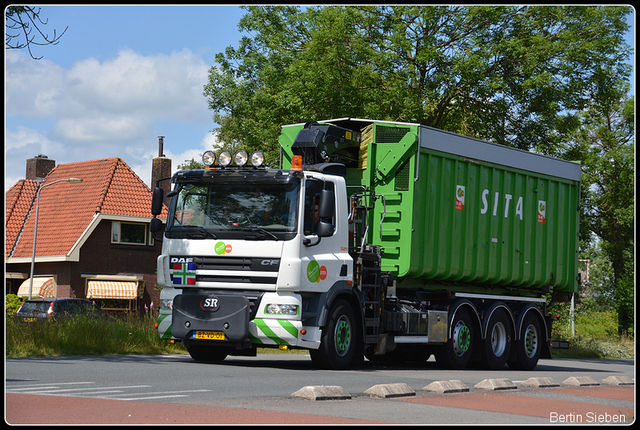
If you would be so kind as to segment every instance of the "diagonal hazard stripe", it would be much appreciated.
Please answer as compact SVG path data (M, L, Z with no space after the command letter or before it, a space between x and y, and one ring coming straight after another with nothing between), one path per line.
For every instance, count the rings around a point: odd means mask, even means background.
M259 330L265 334L269 339L273 340L276 344L281 345L288 345L288 343L282 339L279 338L267 324L264 320L260 319L254 319L254 322Z
M277 320L280 325L290 334L295 338L297 339L298 337L298 331L296 327L290 322L287 320Z

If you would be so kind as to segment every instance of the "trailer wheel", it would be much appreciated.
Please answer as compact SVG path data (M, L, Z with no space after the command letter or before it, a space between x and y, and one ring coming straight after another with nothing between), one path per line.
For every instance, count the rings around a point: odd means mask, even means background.
M330 308L329 318L322 334L322 339L320 347L316 350L310 350L311 359L318 367L333 369L343 369L348 367L351 363L354 357L356 348L356 340L357 336L355 322L355 315L349 303L344 300L337 300Z
M487 336L483 343L482 354L482 366L494 370L502 369L505 365L509 357L511 346L511 328L508 317L504 310L498 309L492 314L487 326Z
M470 316L467 310L462 308L457 311L451 322L452 330L452 336L435 354L437 363L441 366L452 369L464 369L470 361L474 345L474 327Z
M195 361L209 363L215 363L222 362L226 358L227 354L225 350L214 346L208 345L192 344L187 346L187 350L189 354Z
M515 354L513 354L513 359L507 362L510 368L517 370L531 370L535 368L540 357L542 348L542 343L544 340L544 336L541 330L540 323L537 317L532 313L528 313L525 317L522 326L522 331L519 338L515 343Z

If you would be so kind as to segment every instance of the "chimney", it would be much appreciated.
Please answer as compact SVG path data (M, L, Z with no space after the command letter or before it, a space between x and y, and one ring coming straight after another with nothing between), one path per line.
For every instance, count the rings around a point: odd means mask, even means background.
M40 154L31 159L27 159L26 168L26 173L25 178L29 180L41 180L45 178L55 166L55 160L50 159L45 155Z
M153 159L152 164L152 169L151 188L158 186L164 190L164 203L168 208L171 198L166 197L171 188L170 180L171 174L171 159L166 158L163 152L164 136L158 136L159 140L159 148L158 157Z

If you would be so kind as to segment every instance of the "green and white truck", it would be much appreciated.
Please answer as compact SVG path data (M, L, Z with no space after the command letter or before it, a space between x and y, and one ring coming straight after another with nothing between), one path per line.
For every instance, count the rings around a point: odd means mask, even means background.
M176 171L171 180L174 187L157 268L158 284L163 287L159 329L161 337L181 341L195 361L217 362L229 355L255 355L257 347L308 349L313 362L324 368L343 369L364 359L384 361L425 361L433 354L440 365L461 370L473 360L488 368L534 369L540 357L550 357L551 316L546 313L546 297L567 302L578 289L579 164L494 144L416 124L348 118L283 126L279 139L281 154L278 168L262 168L262 153L232 155L207 151L202 157L207 169ZM160 214L163 190L155 188L153 213ZM161 220L154 218L151 230L162 231Z

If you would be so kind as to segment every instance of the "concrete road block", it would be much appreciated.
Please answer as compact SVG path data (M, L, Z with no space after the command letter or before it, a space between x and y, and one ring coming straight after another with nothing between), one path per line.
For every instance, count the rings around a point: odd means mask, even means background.
M552 378L548 377L532 377L522 383L521 386L525 387L536 388L541 388L558 387L561 385Z
M376 385L366 390L364 393L370 396L382 398L402 397L407 396L415 396L416 394L414 390L409 387L406 383L394 383L390 384L384 384Z
M494 391L498 390L517 389L517 386L510 380L506 378L497 378L495 379L486 379L475 385L474 387L478 389Z
M603 380L603 384L608 385L634 385L634 381L630 378L626 376L610 376Z
M445 380L443 381L435 381L428 385L422 388L423 391L428 391L438 393L449 393L468 392L470 388L459 380Z
M601 385L597 381L592 378L588 376L581 376L577 377L572 377L568 378L564 381L563 381L562 385L569 386L594 386Z
M351 395L339 386L306 386L292 394L292 396L309 400L340 400L351 399Z

